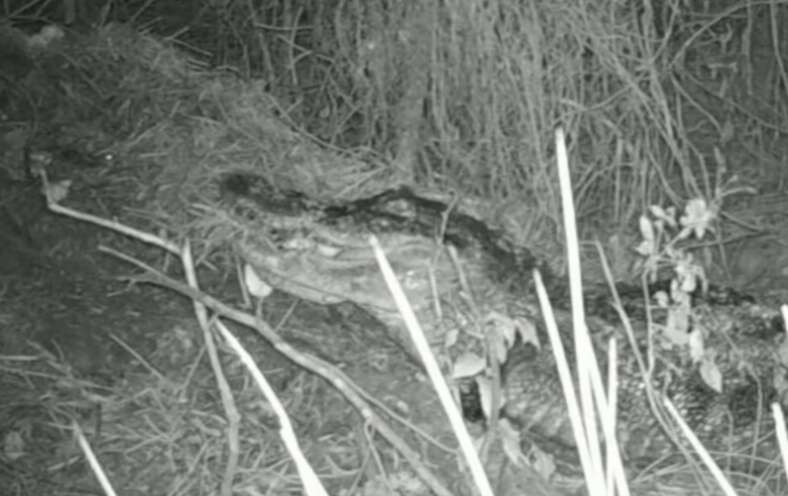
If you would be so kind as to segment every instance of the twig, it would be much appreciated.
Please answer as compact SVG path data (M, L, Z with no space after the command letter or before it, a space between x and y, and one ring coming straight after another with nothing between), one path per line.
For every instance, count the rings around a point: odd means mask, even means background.
M176 255L180 255L180 249L177 244L171 242L166 240L161 237L135 229L120 223L89 214L77 211L54 202L48 201L48 208L53 212L85 222L109 229L152 245L156 246Z
M215 376L228 423L227 429L228 449L228 455L225 466L225 470L221 486L221 496L231 496L233 481L237 472L239 453L239 436L241 416L238 411L231 388L223 372L209 322L207 310L204 305L193 299L195 315L202 330L205 344L211 366ZM198 283L194 266L190 245L187 241L184 245L180 256L188 284L195 290L199 290Z
M149 373L155 376L163 384L168 382L167 378L145 359L141 354L120 338L113 333L109 333L109 338L111 339L139 362Z
M89 444L81 429L76 421L72 421L72 429L79 445L83 452L94 474L102 487L104 493L108 496L116 496L116 493Z
M274 411L279 421L280 436L285 446L295 463L306 494L310 496L328 496L322 484L301 450L291 422L283 405L251 356L243 347L238 340L218 318L214 322L216 328L250 373ZM226 496L230 496L231 490L232 477L226 477L223 486L223 491L226 487L227 492L223 492ZM237 466L237 433L236 431L235 454L234 460ZM226 474L230 476L234 475L234 472ZM196 302L195 305L202 305Z

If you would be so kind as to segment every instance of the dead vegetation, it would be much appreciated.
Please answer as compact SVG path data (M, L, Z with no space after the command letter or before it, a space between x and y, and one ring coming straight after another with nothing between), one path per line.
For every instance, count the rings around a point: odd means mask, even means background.
M4 445L0 483L20 494L97 492L93 476L70 437L72 422L78 422L120 494L265 494L302 493L302 481L279 437L280 422L229 349L209 350L213 321L202 322L170 292L151 288L151 275L109 260L93 248L106 243L179 280L183 277L179 247L188 240L205 291L252 315L256 308L239 293L234 245L249 229L228 219L217 184L228 171L262 174L279 188L299 190L311 198L340 203L404 184L432 194L454 192L479 216L560 269L564 243L553 134L557 125L566 129L577 213L582 233L613 240L615 277L633 276L626 253L641 214L651 204L680 206L693 197L719 201L722 213L711 244L691 247L713 272L744 279L768 270L758 287L775 288L786 279L784 258L764 256L763 242L784 239L785 221L751 197L724 195L752 185L772 204L782 205L785 108L782 25L786 13L782 2L645 2L642 8L617 2L465 2L461 5L305 0L256 6L254 2L196 3L187 8L176 2L128 2L103 9L79 1L75 28L50 41L34 38L45 31L3 28L2 75L0 82L2 161L10 191L25 180L28 151L44 153L49 182L72 181L62 203L170 240L172 251L159 251L101 229L74 228L75 220L42 213L22 225L34 242L6 246L2 265L9 272L0 313ZM386 331L353 312L336 311L276 294L261 305L264 324L295 345L292 356L255 335L241 334L293 419L301 449L331 494L427 494L427 490L458 494L470 491L436 400L414 366L386 341ZM688 463L632 475L632 493L718 494L700 470ZM329 383L345 374L385 405L380 422L358 414ZM500 476L499 495L531 488L535 494L561 494L529 466ZM780 494L780 477L764 474L727 474L740 494ZM10 3L3 15L16 24L55 15L56 2ZM422 458L418 469L378 434L390 424ZM311 372L328 358L330 374L308 373L290 361L306 354ZM104 344L80 345L81 332L56 334L65 321ZM551 483L576 488L582 477L554 474ZM14 212L31 211L27 197L1 206ZM111 287L96 281L108 274L125 280Z

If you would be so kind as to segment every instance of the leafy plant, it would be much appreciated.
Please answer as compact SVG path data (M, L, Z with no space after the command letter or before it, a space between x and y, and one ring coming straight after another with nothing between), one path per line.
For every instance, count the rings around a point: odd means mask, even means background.
M702 239L708 232L714 232L714 223L719 217L722 198L726 195L718 193L711 203L702 198L694 198L687 203L682 214L678 216L675 207L664 208L654 205L649 208L649 215L640 216L639 224L642 240L635 250L643 257L639 266L646 281L655 282L662 268L669 267L673 272L668 293L658 292L655 296L657 306L668 311L664 324L648 323L657 329L662 337L661 344L666 347L678 346L686 347L693 362L699 366L699 373L706 384L717 392L722 391L722 378L720 370L716 363L714 350L705 349L704 341L709 332L701 326L692 326L692 295L697 291L706 292L708 284L705 270L695 259L690 251L681 244L691 238Z

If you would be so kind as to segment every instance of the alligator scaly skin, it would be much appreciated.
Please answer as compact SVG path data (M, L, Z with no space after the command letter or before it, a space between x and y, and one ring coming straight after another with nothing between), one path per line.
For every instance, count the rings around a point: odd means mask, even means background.
M670 399L684 419L710 451L721 453L752 454L765 459L775 458L778 454L774 439L774 427L769 409L770 403L779 399L778 387L785 375L776 352L784 339L776 313L747 301L722 305L698 300L693 311L693 325L705 335L705 347L722 374L722 392L717 392L704 381L688 350L656 340L656 358L651 380L658 404L663 396ZM607 371L606 350L607 337L616 336L618 347L618 371L617 438L625 459L645 463L679 452L655 416L647 395L642 373L620 324L591 316L587 321L601 369ZM523 427L571 448L575 445L550 346L545 346L540 351L520 348L512 354L505 367L504 415ZM646 356L646 323L635 321L633 326L641 353ZM560 327L571 330L569 315L559 310ZM564 346L568 352L570 365L574 364L572 344L565 337Z
M388 190L374 196L340 204L315 202L294 191L278 191L260 177L230 175L220 187L226 197L241 197L255 204L276 250L291 255L291 246L328 239L364 248L368 234L393 235L409 239L437 240L457 248L463 262L467 262L479 306L489 310L523 316L537 323L541 320L531 289L532 272L537 268L542 273L557 314L566 350L571 350L566 291L557 277L526 248L515 244L502 231L491 228L481 220L445 203L419 196L405 187ZM705 348L722 374L722 392L716 392L701 379L698 366L684 349L655 340L655 366L651 376L654 391L669 398L707 447L713 450L742 452L753 446L755 454L765 457L775 456L768 404L779 397L778 388L784 372L776 353L783 339L777 312L757 306L752 299L729 289L714 288L703 295L695 295L691 325L704 333ZM587 289L587 324L600 359L606 356L605 348L608 338L616 335L619 346L618 441L627 460L650 461L676 452L676 448L656 420L646 395L644 380L615 312L611 311L606 287ZM503 368L503 415L524 429L572 449L574 443L551 351L543 334L540 351L523 344L511 352ZM321 262L330 267L322 281L326 284L348 278L339 298L359 304L388 324L387 316L365 303L371 291L369 285L378 275L359 277L359 272L377 270L373 259L355 258L343 269L334 258L321 256L324 250L312 250L304 267L316 272L308 274L287 273L310 282L316 280ZM620 287L624 306L633 321L638 347L645 353L647 338L642 292L636 288ZM273 251L257 260L258 266L270 259L298 268L297 257L286 258ZM313 300L314 292L299 293L292 284L279 288ZM442 317L462 327L464 321L455 314ZM653 321L660 322L665 317L655 312ZM431 323L424 327L439 327L447 322ZM420 316L430 319L425 309ZM396 264L397 250L391 250ZM758 434L767 438L758 442ZM406 258L413 252L403 251Z

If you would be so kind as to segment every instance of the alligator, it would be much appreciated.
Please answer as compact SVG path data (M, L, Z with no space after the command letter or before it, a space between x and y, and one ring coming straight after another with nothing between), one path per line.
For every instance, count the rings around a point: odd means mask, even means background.
M568 296L564 281L526 247L517 245L506 232L455 205L421 195L406 187L396 187L365 198L339 203L311 199L296 191L280 191L261 176L239 173L225 175L219 184L220 197L232 215L250 227L235 241L242 256L276 288L321 303L353 302L396 330L391 336L415 358L399 317L381 280L366 240L369 233L379 236L395 269L406 281L406 291L432 343L444 343L446 329L464 328L478 331L485 315L503 314L537 323L542 319L532 289L532 274L537 269L544 279L558 318L565 347L572 354ZM643 356L651 349L655 358L650 375L650 389L656 397L667 396L710 451L730 454L748 454L762 460L778 456L769 404L781 400L786 373L778 352L785 337L779 313L732 288L710 286L692 293L691 329L703 333L705 358L720 372L721 384L713 385L702 375L697 357L687 349L652 337L647 320L660 321L663 311L646 312L642 287L620 284L616 287L635 332L635 345ZM604 347L611 336L618 337L619 378L617 438L626 461L638 465L678 453L677 440L655 414L643 374L604 284L586 289L586 320L602 369L606 370ZM522 429L572 451L574 443L553 356L539 324L541 348L519 341L511 350L501 367L503 406L500 414ZM462 407L469 421L479 420L481 409L473 387L463 387ZM445 246L453 247L465 272L464 278L456 276L456 264L445 255ZM668 282L659 280L647 286L646 295L666 290ZM458 350L480 349L479 340L466 339ZM427 259L435 263L429 276L418 269ZM445 310L436 315L432 300L437 295Z

